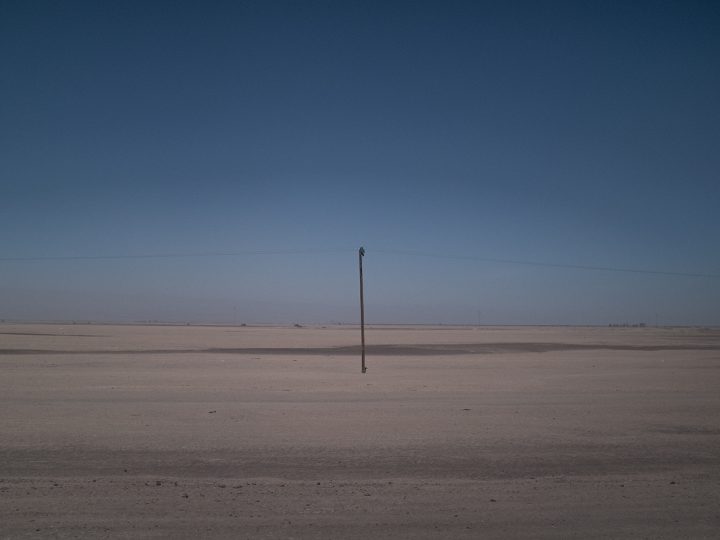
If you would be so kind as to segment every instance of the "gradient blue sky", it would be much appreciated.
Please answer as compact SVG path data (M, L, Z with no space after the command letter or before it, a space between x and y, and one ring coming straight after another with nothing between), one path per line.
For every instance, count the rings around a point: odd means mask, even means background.
M34 257L295 250L301 253L170 259L0 261L0 319L169 320L203 322L357 322L357 248L364 244L368 322L551 324L603 324L628 321L667 324L720 324L720 279L579 270L407 255L379 250L413 250L439 254L720 275L720 5L716 2L535 2L33 2L5 0L0 4L0 243L3 257Z

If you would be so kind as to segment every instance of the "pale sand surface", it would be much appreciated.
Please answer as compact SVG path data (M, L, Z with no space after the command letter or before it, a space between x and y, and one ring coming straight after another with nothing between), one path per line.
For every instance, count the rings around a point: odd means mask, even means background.
M307 328L0 324L0 538L720 538L720 330L699 328L427 327L373 327L367 331L369 373L360 374L357 328L337 326Z

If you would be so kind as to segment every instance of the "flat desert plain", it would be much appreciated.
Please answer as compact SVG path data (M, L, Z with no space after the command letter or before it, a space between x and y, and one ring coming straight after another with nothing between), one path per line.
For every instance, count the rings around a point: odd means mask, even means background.
M367 329L368 373L360 374L358 327L240 327L1 324L0 331L0 538L639 538L720 538L720 330L705 328L461 327L374 326Z

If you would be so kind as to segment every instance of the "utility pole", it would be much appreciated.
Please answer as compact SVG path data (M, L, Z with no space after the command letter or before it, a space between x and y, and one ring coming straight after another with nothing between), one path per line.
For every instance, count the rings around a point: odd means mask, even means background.
M363 271L362 262L365 251L363 247L360 247L358 252L359 256L359 268L360 290L360 309L361 331L361 355L362 361L361 365L362 373L366 373L367 369L365 363L365 342L364 319L364 304L363 281Z

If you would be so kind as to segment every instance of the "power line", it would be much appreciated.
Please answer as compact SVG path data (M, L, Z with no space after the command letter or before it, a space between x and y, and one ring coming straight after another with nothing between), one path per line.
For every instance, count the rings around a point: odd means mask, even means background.
M310 248L304 249L254 250L240 251L194 252L127 254L55 256L9 257L0 257L0 262L85 261L101 260L199 258L211 258L257 256L310 255L345 253L355 253L354 249L341 248L327 249L320 249ZM448 254L408 250L373 249L372 252L393 255L399 255L482 262L540 267L559 268L589 271L596 271L706 278L720 278L720 274L669 271L603 266L543 262L524 260Z
M404 255L445 259L462 260L541 267L562 268L569 269L593 271L620 272L625 273L648 274L672 276L714 278L720 278L720 274L669 271L626 268L572 264L556 263L548 263L533 261L509 259L504 259L463 255L454 255L433 253L407 250L394 250L374 249L373 252L397 255Z
M145 259L190 258L223 257L232 257L274 255L320 254L339 253L350 253L354 251L350 249L294 249L292 250L264 250L221 252L202 252L168 253L129 254L97 255L57 256L11 257L0 257L0 262L57 261L88 260Z

